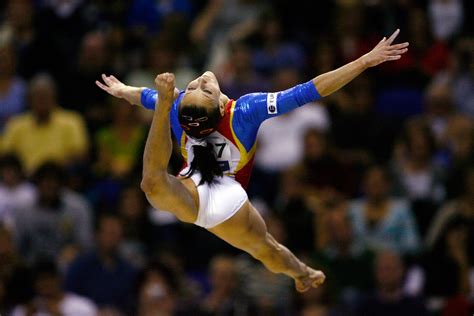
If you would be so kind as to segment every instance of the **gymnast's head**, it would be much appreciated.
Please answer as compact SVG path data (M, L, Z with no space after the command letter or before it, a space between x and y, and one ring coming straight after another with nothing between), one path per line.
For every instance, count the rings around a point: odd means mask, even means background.
M179 117L180 125L188 136L197 139L201 139L211 134L217 127L224 113L225 102L222 96L216 76L211 71L207 71L196 79L190 82L186 88L184 95L179 106Z

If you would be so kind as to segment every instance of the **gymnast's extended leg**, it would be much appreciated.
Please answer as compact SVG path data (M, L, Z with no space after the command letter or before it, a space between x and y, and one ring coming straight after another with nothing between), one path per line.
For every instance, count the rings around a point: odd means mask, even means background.
M302 292L307 290L312 286L316 287L324 282L325 277L323 273L307 266L303 263L289 250L274 239L272 235L268 233L266 225L264 221L256 209L248 202L241 208L237 214L227 221L209 230L217 236L234 246L249 253L255 258L260 261L271 271L275 273L283 273L295 280L295 285L297 290Z

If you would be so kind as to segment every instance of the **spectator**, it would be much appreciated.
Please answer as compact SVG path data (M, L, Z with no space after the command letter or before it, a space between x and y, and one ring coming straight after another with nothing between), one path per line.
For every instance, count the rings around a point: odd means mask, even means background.
M5 155L0 158L0 223L12 231L14 230L14 213L16 209L23 207L27 207L33 204L36 194L34 186L25 181L21 164L17 157L13 155Z
M469 271L474 267L472 253L472 233L469 237L470 229L472 229L472 221L466 222L464 216L452 216L449 221L445 224L438 239L431 250L426 254L424 262L424 267L426 274L425 292L426 296L438 303L432 306L432 312L442 312L441 315L469 315L469 309L467 299L471 289Z
M454 116L449 122L446 128L446 132L443 138L444 152L445 157L449 164L446 179L447 198L453 198L463 193L462 192L464 184L459 179L463 178L466 170L472 165L472 161L474 161L474 119L464 116Z
M64 175L63 169L55 163L46 163L39 168L34 176L38 193L32 205L19 208L15 212L15 225L20 252L30 262L40 259L54 260L58 256L64 256L68 257L79 250L86 250L91 247L92 239L92 225L91 218L92 214L88 204L83 197L63 187Z
M293 68L301 71L303 67L303 63L305 58L303 51L296 42L286 41L283 38L283 28L277 16L269 14L260 19L259 32L259 44L254 54L253 63L256 70L263 75L268 76L272 76L278 69L287 68Z
M257 74L252 64L252 51L248 43L241 41L231 44L231 54L225 63L218 68L217 76L222 83L222 91L232 99L236 99L245 94L268 90L264 79Z
M13 46L7 43L3 43L0 38L0 116L0 132L2 132L7 121L10 117L18 114L23 111L24 111L26 103L26 86L24 82L16 73L16 55Z
M34 286L36 295L29 303L17 306L12 312L11 316L44 315L87 315L93 316L97 314L97 308L91 301L83 297L73 294L64 292L61 285L62 281L60 273L54 263L48 262L41 262L35 265L34 274Z
M205 7L195 19L190 29L191 29L189 36L192 42L197 45L200 50L206 54L205 58L207 62L204 68L209 69L213 71L227 59L230 50L229 46L232 42L244 39L254 31L258 25L258 18L265 8L265 4L255 0L209 0Z
M278 183L278 179L281 172L290 167L294 166L302 159L303 151L303 136L306 130L313 128L325 130L329 127L329 122L326 109L317 103L315 104L308 104L298 109L264 122L261 127L258 136L259 150L255 158L254 181L252 185L258 187L267 187L270 191L274 188L268 186L267 183ZM274 77L274 90L281 91L298 83L300 74L296 69L289 68L280 70ZM267 192L259 190L265 192L263 197L271 204L277 192ZM251 185L250 192L254 190Z
M427 315L423 302L416 298L406 296L402 291L402 285L404 273L404 265L400 256L393 252L387 251L383 251L377 255L374 274L376 281L376 289L375 293L362 302L358 310L357 315L364 316L368 315L375 316L397 316L401 315L408 316L422 316Z
M438 166L434 163L433 158L436 149L435 145L435 141L430 129L426 124L417 120L409 121L406 126L402 136L403 140L401 145L395 152L395 160L392 166L395 192L410 199L420 232L423 237L435 211L435 205L443 200L445 196L445 189L442 181L443 175Z
M440 0L430 0L428 6L428 10L431 26L431 32L437 40L448 42L454 36L459 33L463 22L464 13L462 0L450 0L446 1Z
M16 154L20 159L26 170L30 174L43 163L52 160L64 165L68 165L82 160L86 154L88 147L88 139L82 118L76 113L63 110L57 105L55 83L50 76L42 74L34 77L31 81L29 87L29 101L31 108L30 112L13 117L7 124L3 140L3 152L11 152Z
M84 35L81 39L77 58L61 82L60 86L61 88L60 92L61 100L66 108L72 110L80 112L84 117L90 131L94 132L97 128L106 123L109 119L109 114L104 106L106 96L92 83L103 74L111 72L111 61L107 37L102 33L95 30Z
M292 303L292 292L290 280L281 275L273 274L259 263L250 258L246 255L242 255L238 260L237 265L242 286L241 288L242 292L249 296L252 301L256 306L258 315L273 315L278 316L283 315L287 315L291 309ZM269 214L270 218L265 218L270 234L279 242L284 243L287 233L281 221L276 217Z
M238 284L238 273L234 258L226 256L215 256L211 261L209 275L211 286L211 290L202 301L200 309L203 315L232 315L241 314L246 315L253 314L257 311L251 309L254 307L251 305L249 300L245 297L245 293L239 293Z
M154 228L150 220L147 208L148 204L142 191L140 190L138 185L130 185L122 191L119 201L118 211L122 221L124 230L123 237L122 251L127 258L136 265L140 267L144 266L147 256L153 253L154 240L153 232Z
M326 241L325 246L314 254L313 259L316 266L320 267L328 276L332 281L330 286L328 283L328 289L339 303L347 308L348 312L353 309L355 304L362 294L372 288L372 282L371 271L373 264L373 253L367 250L363 243L359 242L358 238L354 233L347 211L347 203L340 202L332 206L328 206L322 225L325 231Z
M145 128L138 123L136 110L122 99L111 98L112 110L112 123L98 131L95 136L95 142L98 156L95 171L99 177L109 177L115 179L124 179L130 176L141 156L143 145L146 135Z
M25 303L33 297L33 287L32 272L22 259L15 246L14 239L12 233L2 226L0 226L0 287L3 287L3 296L0 292L0 309L3 313L9 311L18 304L22 304Z
M438 243L442 233L450 221L459 216L463 218L465 222L469 227L469 238L471 247L474 247L474 168L473 167L464 170L461 184L462 182L463 189L460 195L456 198L444 204L437 213L428 232L426 240L426 245L428 249L433 249L434 245ZM474 248L471 248L470 253L474 253Z
M69 291L92 299L98 306L100 310L108 310L125 312L130 309L132 291L135 285L137 275L137 271L119 252L123 239L123 225L121 221L117 216L109 215L99 217L96 238L97 247L92 251L80 256L73 261L68 269L65 280L65 288Z
M347 197L355 195L358 190L358 177L355 168L352 164L345 162L331 141L329 133L324 132L316 129L309 129L304 136L304 152L302 161L294 169L301 183L306 189L319 191L324 190L333 190Z
M474 55L472 47L473 43L471 38L463 38L458 41L448 67L445 71L439 72L434 79L435 85L436 83L449 85L453 95L453 99L456 110L471 117L474 117L474 68L473 63L474 59Z
M141 316L168 315L168 316L193 315L199 314L196 310L192 310L190 305L179 304L180 287L177 281L180 278L174 274L174 271L165 265L159 262L152 262L145 270L139 285L138 292L138 310L136 315Z
M408 202L404 200L391 197L389 193L391 184L386 170L380 167L372 167L367 170L364 181L364 198L352 201L349 207L349 212L357 238L362 241L371 249L377 251L389 248L402 254L414 254L419 250L420 244L419 236L415 220Z

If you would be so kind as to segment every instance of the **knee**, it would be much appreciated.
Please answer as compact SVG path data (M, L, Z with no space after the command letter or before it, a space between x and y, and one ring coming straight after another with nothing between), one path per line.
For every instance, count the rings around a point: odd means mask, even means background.
M161 189L165 187L167 179L166 180L167 175L166 173L164 174L159 174L151 176L152 175L144 175L141 182L140 186L142 191L146 194L152 194L150 193L156 194L160 192Z

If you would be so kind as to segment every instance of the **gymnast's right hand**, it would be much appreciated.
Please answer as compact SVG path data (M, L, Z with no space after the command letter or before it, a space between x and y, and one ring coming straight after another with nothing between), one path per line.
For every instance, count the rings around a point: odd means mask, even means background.
M170 102L172 103L173 102L176 95L175 92L175 78L174 74L170 73L163 73L158 75L155 79L155 82L156 88L158 92L158 97L160 101Z
M124 98L125 96L124 94L127 86L120 81L115 77L112 75L108 76L104 74L102 74L102 79L104 83L101 82L97 80L95 82L97 86L111 95L118 98Z

